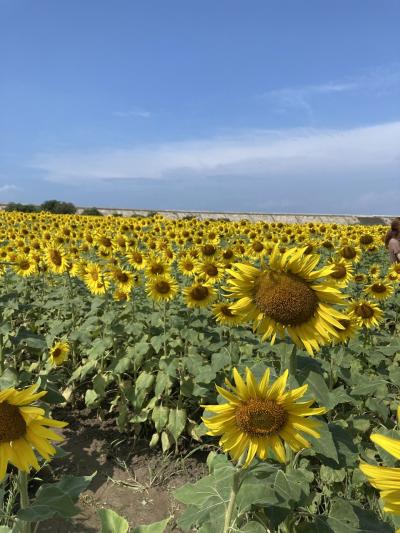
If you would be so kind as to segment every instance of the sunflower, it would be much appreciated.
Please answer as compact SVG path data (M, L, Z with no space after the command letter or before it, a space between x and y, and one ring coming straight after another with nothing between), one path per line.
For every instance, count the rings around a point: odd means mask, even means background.
M378 325L383 318L383 311L379 308L377 304L364 299L358 300L352 300L349 304L349 316L354 319L358 322L360 326L364 326L368 328L371 328Z
M53 273L61 274L67 271L69 267L69 263L66 252L61 246L55 245L50 245L45 250L45 260L48 267Z
M366 275L363 273L358 273L354 275L353 281L358 284L363 284L366 280Z
M147 257L147 263L145 272L147 277L150 278L160 275L168 275L170 271L170 265L166 262L164 258L160 258L155 256L156 255L152 255Z
M377 300L385 300L389 298L393 294L394 290L393 284L389 282L384 279L376 279L375 281L364 289L365 293Z
M369 276L373 278L377 278L380 276L381 272L381 265L374 263L376 264L371 265L369 269Z
M197 282L190 286L183 289L184 296L185 298L185 302L188 307L207 307L216 297L215 289L211 286Z
M178 285L175 279L169 276L159 275L161 276L155 276L149 279L146 284L146 291L149 297L158 302L165 301L169 301L173 299L176 295L178 291Z
M39 469L39 464L33 448L47 461L57 452L49 441L63 441L62 437L48 427L65 427L67 423L46 418L44 409L31 405L48 392L36 392L39 385L33 385L23 390L18 390L10 388L0 391L0 482L4 479L9 462L22 471L29 472L31 468Z
M87 263L85 267L85 273L82 278L92 294L99 295L105 294L106 291L109 285L109 282L104 276L99 265L96 263Z
M400 515L400 469L381 466L376 466L365 463L361 463L359 468L369 480L373 487L381 491L380 495L384 503L384 511L398 515ZM399 461L400 457L400 440L391 438L387 436L376 434L372 434L370 438L376 444Z
M117 266L115 266L111 271L109 276L116 284L118 289L120 289L127 293L128 293L132 290L134 283L134 277L132 272L124 270Z
M333 259L328 263L333 266L335 270L328 276L332 279L341 287L346 286L353 276L353 269L351 265L347 261L342 258L338 259Z
M359 322L354 318L349 317L344 319L339 319L340 324L342 325L344 329L337 329L337 333L338 337L334 342L341 343L345 343L351 338L355 335L360 328Z
M359 247L353 246L349 244L346 244L340 248L339 253L340 257L341 257L347 261L352 262L359 262L361 258L361 250Z
M230 306L232 310L243 317L243 321L252 321L254 330L261 334L263 339L270 339L274 344L277 334L283 337L286 331L296 345L305 347L310 356L323 345L338 337L336 329L344 329L338 320L347 317L333 307L332 304L342 304L345 297L335 285L333 280L322 280L333 272L334 266L328 266L318 270L314 270L321 258L317 255L305 255L305 248L291 248L281 255L275 246L268 266L260 270L248 264L235 264L235 270L229 270L232 277L228 282L230 286L226 289L237 301Z
M231 309L229 304L224 302L220 302L213 306L213 314L215 317L216 321L222 325L231 326L237 325L241 323L242 319L240 315L234 314Z
M182 274L188 277L193 277L195 274L196 263L194 259L189 255L184 255L179 259L178 264L178 268Z
M285 392L288 375L287 369L270 387L269 383L270 369L266 370L259 384L250 369L246 368L246 383L242 378L235 367L233 373L235 386L225 379L228 389L216 386L217 390L228 402L220 405L203 406L205 410L216 414L209 418L204 417L203 421L209 430L208 434L214 436L221 436L220 444L225 452L229 452L233 459L237 460L247 451L244 467L248 466L256 455L262 460L266 459L271 449L278 461L282 463L286 462L285 441L295 453L312 445L301 435L301 431L316 438L321 437L315 428L319 425L318 421L305 419L309 416L323 414L328 410L324 407L318 408L309 408L315 401L297 402L307 391L307 385Z
M359 238L359 242L361 246L366 247L373 245L374 239L373 235L369 234L361 234Z
M23 254L19 254L16 259L13 265L13 269L19 276L26 277L36 273L38 269L37 264L34 260L30 255Z
M267 256L267 248L263 242L259 240L255 239L250 243L248 248L247 251L247 255L252 258L255 259L262 259L266 254Z
M114 290L113 295L113 299L117 301L122 302L129 301L131 298L131 291L127 292L123 289L118 287Z
M51 348L49 352L49 360L53 366L61 366L63 362L67 361L70 351L70 344L66 341L57 341Z
M213 284L220 280L224 277L225 269L223 264L211 259L207 259L202 261L198 261L196 264L196 272L199 276L199 278L205 281Z

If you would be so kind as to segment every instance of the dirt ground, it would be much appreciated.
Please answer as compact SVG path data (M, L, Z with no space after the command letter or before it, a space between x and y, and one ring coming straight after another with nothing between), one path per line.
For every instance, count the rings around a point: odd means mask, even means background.
M90 475L97 470L97 474L86 491L82 493L77 505L82 510L70 523L57 518L41 522L38 529L38 533L98 533L100 529L100 521L97 514L98 509L104 508L111 509L127 519L131 527L147 524L171 517L167 532L180 532L175 520L181 511L179 504L173 497L172 491L188 482L194 482L208 472L204 461L208 453L195 451L188 457L188 450L176 457L173 452L168 455L163 455L160 449L150 450L146 441L130 439L128 435L121 434L116 428L115 421L111 419L103 421L93 417L93 412L85 410L68 411L53 411L54 418L69 422L69 426L62 431L65 439L62 447L68 455L61 459L53 459L45 476L45 482L57 481L62 475L69 474L82 476Z

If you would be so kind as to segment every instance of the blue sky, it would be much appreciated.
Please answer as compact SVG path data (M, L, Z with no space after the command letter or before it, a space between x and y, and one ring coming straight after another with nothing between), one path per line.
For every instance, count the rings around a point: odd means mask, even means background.
M14 201L39 203L52 197L82 205L122 207L237 211L398 214L400 209L400 5L397 0L275 0L145 0L0 0L0 202Z

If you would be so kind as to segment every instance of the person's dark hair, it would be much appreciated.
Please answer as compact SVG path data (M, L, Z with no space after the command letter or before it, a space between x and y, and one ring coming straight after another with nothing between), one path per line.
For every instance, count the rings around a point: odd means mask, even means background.
M391 229L386 233L385 240L385 246L388 247L389 241L393 238L399 239L400 237L400 218L397 218L392 221L391 225Z

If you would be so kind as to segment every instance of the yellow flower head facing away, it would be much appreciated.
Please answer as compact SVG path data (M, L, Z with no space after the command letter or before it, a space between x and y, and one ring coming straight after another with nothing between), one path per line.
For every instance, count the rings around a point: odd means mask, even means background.
M32 467L38 471L39 465L37 457L33 450L34 448L47 461L56 453L56 449L51 445L49 441L62 441L64 438L49 428L53 427L64 428L68 423L46 418L44 409L31 405L45 395L47 391L36 392L39 385L33 385L25 389L19 390L10 388L0 391L0 482L5 478L8 463L12 464L20 470L29 472Z
M400 468L395 468L371 465L366 463L362 463L359 468L368 479L372 486L380 491L380 495L384 503L384 510L387 512L400 515ZM400 440L391 438L387 436L372 433L371 438L373 442L397 459L400 459Z
M263 461L267 458L269 451L272 451L279 462L286 463L285 441L294 452L312 446L302 433L318 438L319 434L316 430L320 422L307 417L324 414L327 410L325 407L315 408L310 407L315 401L296 402L307 392L307 385L285 392L288 376L287 370L270 385L270 372L268 368L258 384L250 368L246 368L246 382L240 375L235 367L233 371L234 385L228 380L224 380L228 388L216 386L217 392L227 400L225 404L203 406L205 410L211 412L214 416L202 418L209 431L207 435L220 436L220 444L224 452L228 452L234 460L237 460L247 451L244 467L247 468L256 455Z

